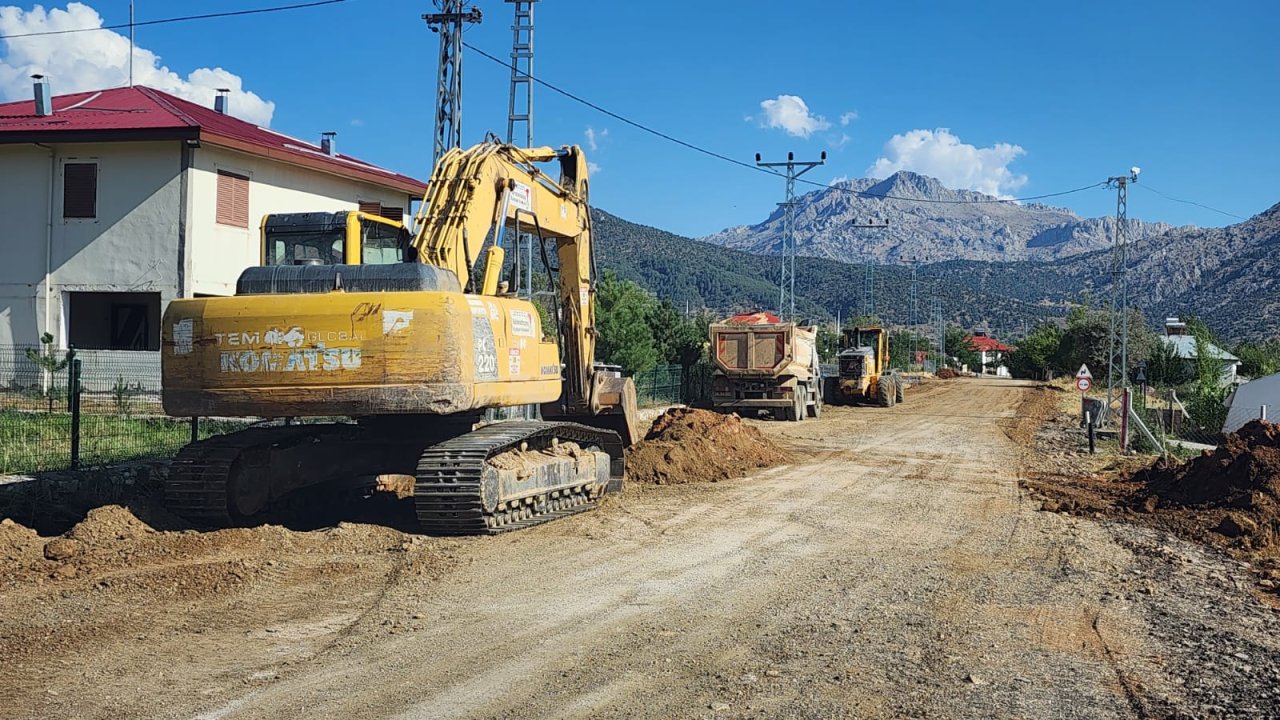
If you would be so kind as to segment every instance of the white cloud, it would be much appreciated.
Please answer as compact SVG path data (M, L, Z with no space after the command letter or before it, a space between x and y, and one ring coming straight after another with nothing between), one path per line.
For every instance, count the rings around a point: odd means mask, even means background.
M781 94L775 99L768 99L761 102L760 106L765 114L761 122L769 128L779 128L796 137L809 138L813 133L828 129L832 126L824 117L811 114L807 105L799 96Z
M601 172L601 166L594 162L588 161L587 165L589 174L593 176Z
M847 126L853 121L858 119L859 115L856 111L849 111L840 115L839 122L841 126Z
M355 127L361 127L365 125L365 121L360 118L353 118L350 122L351 125Z
M1010 193L1025 185L1028 177L1012 172L1008 166L1026 151L1021 146L1005 143L998 143L990 147L980 148L963 142L945 127L934 130L917 129L893 136L884 146L884 155L876 160L867 170L867 177L884 178L899 170L909 170L934 177L947 186L956 189L968 189L999 197L1010 197Z
M129 79L129 42L127 36L108 30L92 31L5 39L5 53L0 58L0 98L7 100L29 99L32 93L29 75L38 73L48 76L54 93L63 94L125 86ZM270 124L275 104L245 90L240 77L220 67L195 69L184 78L160 63L160 58L151 51L135 46L133 53L134 85L145 85L211 108L217 88L230 88L229 110L232 115L263 126ZM89 5L73 1L63 9L46 9L38 4L28 11L15 6L0 6L0 35L102 27L102 17Z
M840 175L833 178L828 182L828 186L834 186L846 182L850 179L848 175Z
M827 138L828 145L834 149L841 149L851 141L851 136L846 133L842 133L838 136L832 136Z
M608 136L609 132L607 128L597 131L590 126L584 130L584 135L587 145L587 149L594 152L598 149L599 144L605 140Z

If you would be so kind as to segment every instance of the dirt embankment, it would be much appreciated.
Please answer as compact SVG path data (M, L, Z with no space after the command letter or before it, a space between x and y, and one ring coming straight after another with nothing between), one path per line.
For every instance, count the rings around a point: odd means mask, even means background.
M1269 554L1280 556L1280 548L1275 547L1280 539L1280 425L1258 420L1225 437L1222 445L1184 463L1158 463L1134 475L1133 479L1142 484L1136 500L1145 512L1159 512L1165 509L1199 511L1215 532L1245 549L1270 550Z
M658 417L644 440L629 451L627 459L628 479L638 482L663 485L672 484L714 482L744 476L753 470L791 462L789 454L735 414L726 415L692 408L673 408Z

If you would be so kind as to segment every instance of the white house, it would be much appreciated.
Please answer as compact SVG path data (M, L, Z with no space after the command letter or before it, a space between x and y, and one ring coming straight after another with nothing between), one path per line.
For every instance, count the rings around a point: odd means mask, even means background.
M0 346L36 343L42 332L52 333L59 347L105 350L159 351L160 317L166 303L173 298L232 294L241 270L259 263L259 220L266 213L366 209L392 216L405 212L425 191L425 183L337 153L332 135L316 145L226 115L226 95L212 109L142 86L48 97L48 85L37 80L33 100L0 104L0 308Z
M1280 421L1280 373L1251 380L1234 388L1226 400L1228 411L1223 429L1224 433L1235 432L1250 421L1264 417L1273 422Z
M1177 355L1186 365L1189 373L1194 374L1198 356L1196 336L1187 333L1187 325L1175 316L1165 320L1165 335L1160 337L1160 341L1172 348ZM1227 386L1236 382L1240 359L1231 353L1211 343L1205 343L1205 348L1209 357L1220 362L1221 368L1222 385Z

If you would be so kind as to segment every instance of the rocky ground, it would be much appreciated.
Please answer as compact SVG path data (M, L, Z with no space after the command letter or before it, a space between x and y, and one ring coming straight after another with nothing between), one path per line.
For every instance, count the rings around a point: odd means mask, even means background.
M273 526L197 533L147 505L99 508L58 536L41 536L13 522L0 527L0 706L13 718L405 718L1272 717L1280 715L1280 623L1251 550L1159 525L1140 506L1100 500L1108 483L1139 466L1083 457L1057 394L1029 383L962 378L918 387L897 408L827 408L821 419L795 423L744 421L735 437L759 432L788 462L713 483L634 484L596 511L499 537L450 540L414 536L407 501L387 492L346 499L308 517L305 503ZM716 445L700 448L711 467Z

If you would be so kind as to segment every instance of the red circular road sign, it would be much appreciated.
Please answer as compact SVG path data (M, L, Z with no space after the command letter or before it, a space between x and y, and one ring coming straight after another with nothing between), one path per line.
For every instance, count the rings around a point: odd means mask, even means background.
M1091 382L1089 378L1085 377L1081 377L1076 379L1076 386L1081 392L1085 392L1089 390L1091 386Z

